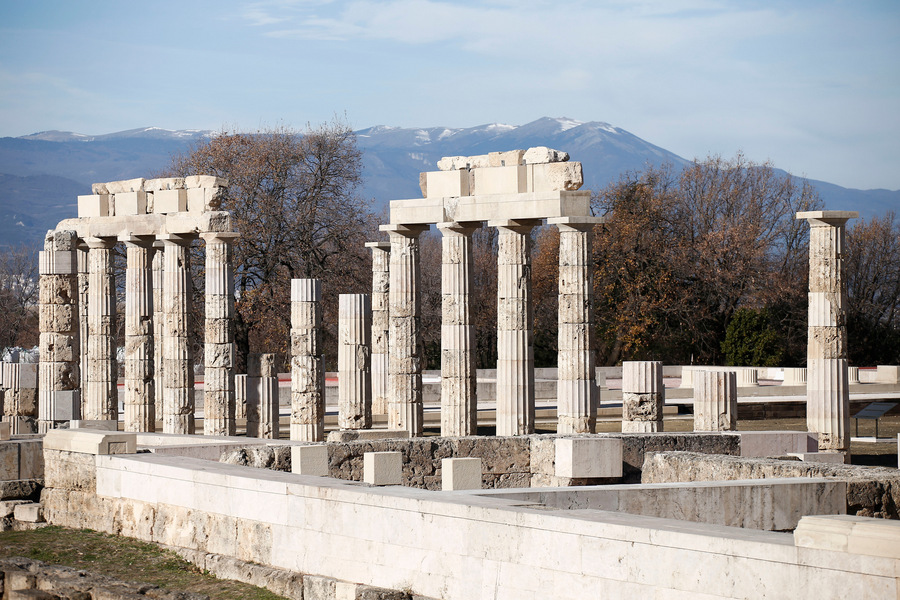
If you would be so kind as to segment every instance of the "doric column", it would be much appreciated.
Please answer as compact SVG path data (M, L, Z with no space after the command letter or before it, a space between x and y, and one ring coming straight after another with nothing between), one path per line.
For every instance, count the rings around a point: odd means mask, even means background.
M204 435L230 436L235 434L234 333L234 313L233 242L238 233L205 233L200 235L206 241L205 278L204 415Z
M164 243L163 304L165 324L163 342L163 368L164 390L162 411L163 433L193 434L195 430L194 415L194 362L189 333L189 322L192 303L192 286L190 262L190 247L193 237L188 235L167 234L160 237Z
M388 410L389 385L388 368L389 304L389 292L390 242L368 242L365 246L372 249L372 291L371 295L372 317L371 338L372 414L387 414Z
M622 432L659 432L663 431L664 388L662 363L658 361L624 361L623 366L623 381L622 385L623 409Z
M153 335L154 341L153 345L154 359L154 401L156 417L161 417L162 411L165 386L163 374L164 368L164 361L163 350L165 330L165 325L163 305L164 265L164 244L158 240L153 245L154 250L152 259L153 313Z
M339 407L338 424L340 429L368 429L372 426L370 341L371 335L371 306L368 294L340 294L339 299L338 393Z
M325 396L325 376L322 360L322 335L321 281L316 279L292 279L291 284L291 409L290 440L317 442L324 440Z
M117 242L116 238L99 238L93 237L85 240L88 246L89 277L88 298L88 369L83 418L87 420L118 420L118 397L117 390L118 368L116 357L116 299L115 280L112 256L114 248Z
M74 231L51 231L45 238L44 248L39 257L40 289L39 293L40 361L39 369L38 430L44 433L65 418L79 419L81 406L79 394L80 383L79 303L76 245L77 239ZM62 407L68 407L70 411L62 411Z
M549 224L556 224L559 230L558 364L557 399L558 433L593 433L596 423L597 401L597 388L595 382L593 343L593 302L591 270L592 260L591 243L594 224L602 223L602 218L588 217L562 217L547 220Z
M405 429L412 436L421 436L423 429L422 361L424 356L420 319L419 262L419 235L429 226L425 225L392 225L381 225L381 230L389 233L391 241L389 305L389 364L390 394L388 410L388 429Z
M467 436L477 434L476 357L474 329L470 316L471 308L470 304L473 274L472 235L482 224L449 222L437 225L442 233L442 311L441 336L441 436Z
M83 406L86 399L84 392L87 387L89 326L88 325L88 296L89 282L88 249L83 241L79 241L75 255L77 259L77 300L80 356L79 377L80 401L82 408L78 415L84 414Z
M275 355L270 353L250 354L248 358L247 401L247 436L269 439L278 439L280 430L279 415L279 395L277 373L275 362Z
M489 226L498 227L498 309L497 313L498 353L496 384L496 435L502 436L533 434L535 405L531 286L531 231L540 221L489 221Z
M693 396L694 420L693 431L732 431L736 429L737 421L737 374L733 371L696 370L694 374L694 392Z
M797 219L807 219L810 225L809 292L807 371L807 428L818 435L819 450L841 452L849 459L850 448L848 362L847 358L846 301L847 288L844 276L843 256L846 221L858 217L858 213L846 211L813 211L797 213Z
M154 354L153 302L153 281L152 264L154 251L152 245L154 241L153 237L122 235L118 239L126 245L125 324L125 362L124 427L126 431L155 432L156 412Z

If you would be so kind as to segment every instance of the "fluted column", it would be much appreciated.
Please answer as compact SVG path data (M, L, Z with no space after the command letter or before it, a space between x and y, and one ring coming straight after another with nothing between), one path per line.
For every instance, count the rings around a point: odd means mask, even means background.
M476 355L474 329L471 319L471 293L473 278L472 235L481 223L465 223L450 222L437 225L442 233L442 288L441 359L441 436L464 436L477 434Z
M597 401L597 388L595 382L593 335L592 285L591 272L592 259L591 244L594 225L603 221L599 218L589 217L562 217L547 220L559 228L558 364L557 399L558 433L593 433L596 423Z
M125 323L125 351L124 430L138 432L154 432L156 416L153 309L153 281L152 265L154 250L152 237L124 235L118 238L126 246Z
M200 235L206 241L205 276L204 416L204 435L230 436L235 434L235 398L234 365L235 352L234 343L234 308L233 241L239 235L235 233L206 233Z
M248 361L247 394L247 436L269 439L278 439L280 431L278 385L275 355L271 353L249 354Z
M694 374L694 392L693 396L694 420L693 431L732 431L736 429L737 421L737 374L733 371L715 370L696 370Z
M77 239L74 231L50 231L45 238L44 248L39 257L40 288L39 295L40 358L38 392L38 431L45 432L56 425L57 420L68 418L80 419L80 382L79 301L76 247ZM66 404L71 410L65 411L57 410Z
M87 387L89 326L88 315L88 294L89 284L88 249L83 240L78 243L75 255L77 260L77 301L79 334L78 338L80 351L79 378L80 401L82 408L78 415L83 414L84 403L86 399L85 392Z
M422 361L424 354L420 320L419 261L419 235L428 227L415 225L387 225L380 228L389 233L391 241L389 307L389 364L390 394L388 410L388 429L405 429L412 436L421 436L423 429Z
M623 409L622 432L663 432L664 387L662 363L658 361L624 361L623 366L623 380L622 387Z
M153 314L154 392L155 417L159 418L162 414L163 401L165 386L163 374L164 368L163 350L165 330L165 323L163 306L164 264L164 244L158 240L153 245L154 250L152 260Z
M533 434L535 409L531 282L531 229L540 222L530 221L489 221L489 226L498 227L498 309L497 313L498 353L496 384L496 435L502 436Z
M112 257L113 250L117 242L116 238L87 238L89 271L88 304L88 329L89 333L88 346L87 376L83 419L89 420L118 420L118 403L117 390L118 368L116 357L116 303L115 280Z
M162 412L163 431L167 433L190 434L195 433L194 410L194 359L189 334L189 322L193 295L190 264L190 247L193 237L169 234L160 237L164 243L163 308L165 323L163 345L163 368L164 390Z
M339 407L338 424L341 429L369 429L372 424L371 395L371 362L370 358L371 320L371 306L368 294L340 294L339 299L338 393Z
M845 307L847 290L843 262L846 221L858 217L858 213L846 211L812 211L798 213L796 218L808 220L810 227L808 346L807 357L807 426L809 431L818 433L819 450L841 452L849 459L850 443L850 427L846 311Z
M368 242L365 246L372 249L372 291L371 295L372 315L371 340L372 413L380 415L388 413L389 382L388 369L389 305L389 292L390 242Z
M325 394L325 383L322 354L322 335L321 281L316 279L292 279L291 284L291 409L290 440L317 442L324 440Z

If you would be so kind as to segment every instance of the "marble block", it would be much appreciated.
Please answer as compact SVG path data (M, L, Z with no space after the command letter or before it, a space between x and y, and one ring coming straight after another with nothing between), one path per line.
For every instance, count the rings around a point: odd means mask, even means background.
M69 429L87 429L107 431L118 431L118 422L113 420L82 420L69 420Z
M327 477L329 474L327 445L321 444L319 445L304 445L292 446L291 450L292 472L296 474Z
M471 457L473 458L446 458L442 459L442 489L446 491L474 489L482 489L482 462L480 458Z
M556 477L577 478L617 478L622 476L623 470L623 457L622 440L618 438L600 437L586 437L559 439L555 440L555 473Z
M6 441L10 440L11 436L11 430L10 423L5 421L0 423L0 441ZM898 441L900 441L900 437L898 437Z
M366 452L364 455L364 482L375 486L398 485L402 485L402 454L399 452Z
M128 432L112 432L83 429L54 429L49 431L44 438L44 450L55 450L86 454L100 455L123 454L136 454L136 434Z

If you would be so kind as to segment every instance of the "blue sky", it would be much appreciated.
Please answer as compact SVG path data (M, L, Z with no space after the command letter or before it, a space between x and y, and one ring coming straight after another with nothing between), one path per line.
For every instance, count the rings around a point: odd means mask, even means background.
M770 160L790 172L851 187L900 189L900 1L722 1L710 0L612 1L495 0L490 2L426 0L306 0L169 2L0 0L0 136L16 136L52 129L98 134L146 126L174 129L254 129L282 124L300 128L342 115L357 129L375 125L465 127L494 122L520 125L545 115L608 122L687 158L743 151L751 160Z

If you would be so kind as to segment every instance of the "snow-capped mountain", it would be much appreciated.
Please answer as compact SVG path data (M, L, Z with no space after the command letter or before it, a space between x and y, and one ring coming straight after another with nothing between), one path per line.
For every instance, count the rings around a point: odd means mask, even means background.
M638 171L649 165L671 164L677 168L690 162L625 130L605 122L546 117L520 126L496 123L467 128L434 127L404 128L381 125L357 131L357 142L364 155L362 196L373 199L375 211L380 211L389 200L420 197L418 173L436 169L436 163L442 156L469 155L537 146L547 146L568 152L573 160L583 162L586 189L599 190L628 171ZM215 133L207 130L168 130L153 126L96 136L58 131L46 131L16 138L0 138L0 244L23 242L38 245L46 231L60 220L76 215L76 195L90 193L90 183L154 176L168 165L173 154L188 150L191 145ZM864 217L879 214L900 205L900 191L878 190L853 190L823 182L813 181L828 208L859 210Z

